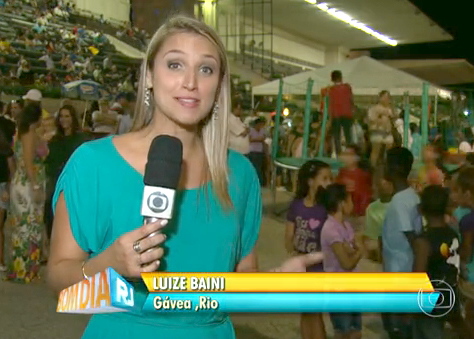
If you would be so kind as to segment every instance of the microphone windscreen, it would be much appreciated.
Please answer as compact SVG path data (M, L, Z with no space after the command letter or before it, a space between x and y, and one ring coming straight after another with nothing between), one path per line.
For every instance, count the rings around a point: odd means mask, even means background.
M162 135L156 137L152 142L149 150L147 163L145 169L144 182L146 186L162 187L176 190L179 182L181 170L183 153L183 147L181 141L177 138L166 135Z

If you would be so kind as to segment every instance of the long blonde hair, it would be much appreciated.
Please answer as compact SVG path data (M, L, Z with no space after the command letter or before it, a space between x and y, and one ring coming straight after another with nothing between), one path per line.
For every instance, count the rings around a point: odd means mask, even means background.
M151 122L154 112L153 97L148 105L145 104L145 93L147 89L147 72L153 70L155 56L168 38L177 33L191 33L198 34L206 38L217 48L220 59L220 83L216 94L216 103L218 107L214 114L210 113L202 122L200 130L204 146L210 179L214 190L220 202L226 208L230 208L232 204L228 190L228 172L227 163L228 141L228 116L230 112L230 82L229 67L224 45L214 30L205 24L193 18L180 15L170 18L159 28L152 38L148 46L146 54L142 64L141 73L138 89L137 102L134 116L133 131L144 129Z

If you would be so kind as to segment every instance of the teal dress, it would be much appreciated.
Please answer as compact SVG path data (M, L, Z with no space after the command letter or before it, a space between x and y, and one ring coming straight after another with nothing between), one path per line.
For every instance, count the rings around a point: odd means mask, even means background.
M168 272L234 272L237 264L253 250L257 241L262 214L261 193L258 178L252 165L245 157L230 150L228 156L229 180L228 188L234 208L228 210L223 209L210 186L179 191L175 203L175 216L163 230L166 234L165 253L160 270ZM64 192L72 233L79 246L93 257L101 253L121 235L141 226L143 222L140 214L143 189L143 176L128 164L116 150L111 136L81 145L69 160L58 181L53 201L55 207L60 192ZM228 315L221 313L197 314L143 313L139 311L132 313L118 313L93 315L82 338L163 338L224 339L235 338L234 330ZM135 283L135 305L143 305L147 293L145 286L141 283Z

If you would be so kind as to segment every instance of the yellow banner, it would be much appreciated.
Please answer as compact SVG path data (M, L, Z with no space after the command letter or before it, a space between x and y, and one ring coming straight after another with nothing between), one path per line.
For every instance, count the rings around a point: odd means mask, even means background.
M142 278L150 292L263 292L286 293L298 292L313 293L347 292L362 293L390 292L407 293L423 291L425 292L434 291L429 279L425 273L174 273L157 272L153 273L142 273Z

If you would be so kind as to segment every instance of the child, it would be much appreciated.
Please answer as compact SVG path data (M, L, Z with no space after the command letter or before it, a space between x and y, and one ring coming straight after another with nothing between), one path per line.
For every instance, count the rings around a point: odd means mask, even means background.
M418 176L418 182L420 186L421 190L425 187L431 185L443 185L444 181L444 174L441 167L440 163L441 159L441 155L437 149L432 145L426 145L423 151L423 166L419 169Z
M425 188L421 195L420 211L427 221L427 229L415 240L414 247L415 256L414 271L427 273L431 281L442 281L448 284L455 292L457 288L460 265L459 251L459 240L457 234L445 221L449 200L448 190L438 185L432 185ZM463 333L463 326L458 307L454 306L453 310L444 318L442 313L451 306L450 302L458 298L451 296L451 290L446 293L442 292L442 299L439 299L437 304L440 308L435 308L431 316L421 315L414 318L413 325L413 339L442 339L444 335L444 326L446 321L450 322L454 330ZM438 286L434 282L435 288L447 288L442 285ZM460 338L468 338L465 334Z
M323 206L317 204L316 196L317 192L320 187L326 187L331 183L332 175L329 165L320 161L315 160L306 162L301 168L298 173L298 179L296 197L292 203L288 212L285 241L286 248L289 253L297 252L303 254L321 251L320 235L322 227L327 217L326 211ZM301 330L303 339L326 338L323 319L321 314L303 314L301 317ZM307 268L307 272L323 272L322 264L317 264Z
M364 216L367 208L370 203L372 195L372 182L370 173L363 165L359 148L355 145L349 145L341 155L341 159L344 164L344 168L340 169L336 182L345 185L347 190L351 195L354 206L354 216L359 219ZM359 231L360 226L364 225L363 220L356 220L355 225L357 231Z
M362 249L362 243L356 240L354 232L350 224L346 220L351 215L353 208L351 194L347 191L345 186L340 184L332 184L325 189L321 189L318 193L318 199L326 208L328 216L321 233L321 245L324 256L323 264L325 272L350 272L354 271L363 254ZM362 321L361 313L333 313L329 315L334 328L335 335L334 339L361 339Z
M416 235L420 233L422 228L421 217L418 212L419 197L414 189L408 185L408 177L411 171L413 163L413 156L408 149L400 147L395 147L387 152L385 171L386 171L385 178L392 183L394 192L391 202L387 208L382 231L383 263L383 268L385 272L412 272L413 266L413 254L412 245ZM384 327L389 334L390 338L408 338L411 333L408 318L405 316L383 314Z
M371 203L366 210L366 216L365 243L366 247L368 250L369 258L371 258L375 261L381 262L382 255L382 229L386 211L393 193L393 186L388 180L381 178L377 187L379 199Z

